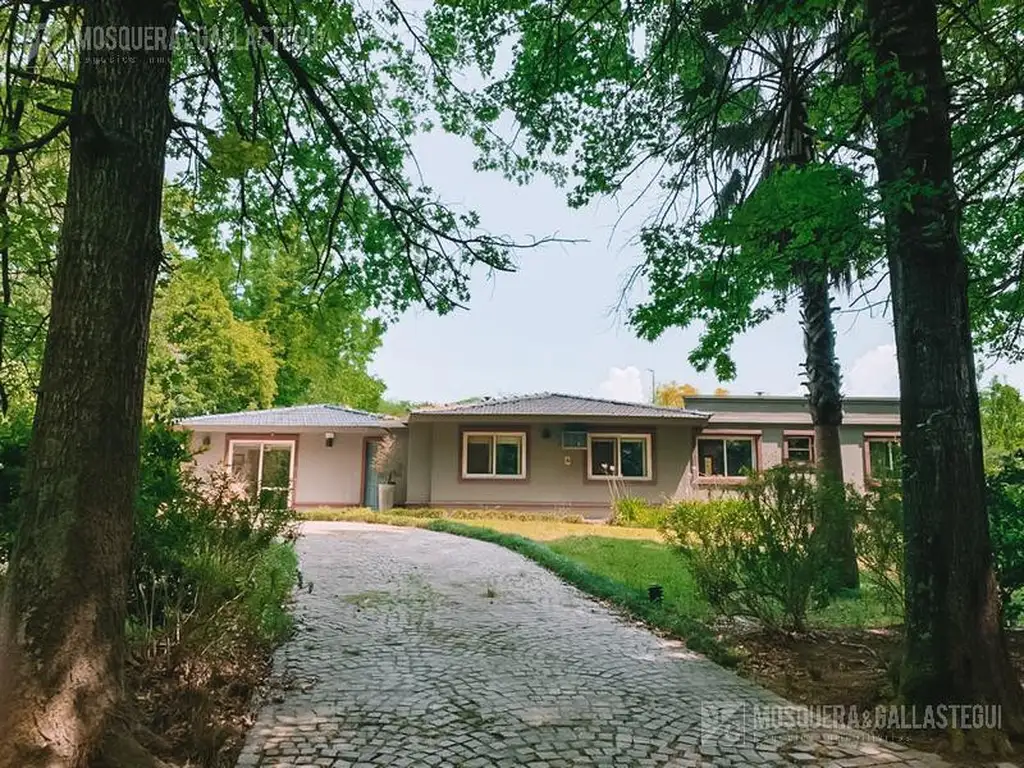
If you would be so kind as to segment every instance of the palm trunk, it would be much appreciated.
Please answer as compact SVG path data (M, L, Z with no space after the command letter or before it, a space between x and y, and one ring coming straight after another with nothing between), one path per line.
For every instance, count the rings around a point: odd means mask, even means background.
M1024 693L1008 657L993 569L986 508L978 398L967 299L967 267L959 236L960 210L954 187L948 89L943 71L935 0L869 0L867 5L871 42L880 76L875 118L878 134L878 168L887 228L888 252L901 389L901 418L903 426L903 483L906 547L906 641L900 691L909 703L963 702L1002 705L1002 724L1012 732L1024 733Z
M815 434L816 460L822 482L830 485L835 492L822 493L822 524L826 531L832 569L828 580L833 589L856 589L859 585L859 575L851 521L845 511L845 505L839 503L843 482L840 430L843 418L840 369L835 353L835 332L829 288L821 267L805 270L800 292L801 322L804 340L809 409Z
M858 588L859 578L852 524L838 498L843 482L840 430L842 418L841 375L835 352L835 334L826 264L804 263L795 268L800 281L801 324L804 338L806 385L808 389L808 406L815 433L817 464L823 482L836 488L836 492L823 492L821 496L821 523L830 553L831 570L828 581L832 590ZM780 52L783 63L784 105L780 143L781 162L798 167L805 166L814 161L805 97L800 80L792 62L792 48Z
M21 500L23 516L0 609L0 767L25 768L86 765L112 727L112 717L122 696L126 592L139 455L139 442L147 333L154 285L163 251L160 226L165 147L169 128L170 52L167 46L156 52L82 51L73 107L68 190L36 416ZM143 41L163 31L168 42L176 13L175 4L129 0L95 0L85 5L84 27L132 28Z

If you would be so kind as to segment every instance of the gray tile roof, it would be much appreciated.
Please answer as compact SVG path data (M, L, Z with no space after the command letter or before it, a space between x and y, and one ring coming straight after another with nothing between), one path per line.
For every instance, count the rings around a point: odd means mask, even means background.
M554 393L533 394L498 398L487 398L472 402L424 408L413 410L411 415L426 417L433 415L484 416L545 416L688 419L705 419L710 415L705 412L596 398Z
M181 426L195 429L225 427L277 427L300 428L306 427L329 428L398 428L406 426L403 420L388 416L336 405L320 404L276 408L265 410L206 415L185 418L178 421Z

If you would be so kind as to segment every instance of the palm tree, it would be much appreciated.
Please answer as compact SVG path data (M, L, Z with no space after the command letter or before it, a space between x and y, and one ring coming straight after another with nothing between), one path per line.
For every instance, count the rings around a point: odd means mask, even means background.
M791 282L797 287L799 299L799 317L805 353L804 368L808 407L815 434L815 457L821 480L826 484L842 486L844 476L840 432L843 419L842 380L840 367L835 353L836 339L830 290L839 286L849 291L852 285L852 260L838 263L825 260L819 252L818 257L796 256L791 259ZM759 183L786 169L805 169L816 162L813 134L808 115L808 80L814 72L806 65L819 46L818 39L791 29L767 33L758 48L777 81L767 91L775 94L775 98L762 103L757 118L748 124L754 131L733 130L720 137L720 141L730 142L729 151L733 154L751 153L762 141L775 150L767 156ZM821 517L835 566L829 582L834 589L857 588L859 580L852 526L834 496L823 494ZM733 189L721 203L717 215L722 216L742 203L738 200L739 189ZM793 239L792 229L782 229L773 234L780 251L784 251ZM768 136L759 135L759 126L770 126ZM745 181L734 174L734 186Z

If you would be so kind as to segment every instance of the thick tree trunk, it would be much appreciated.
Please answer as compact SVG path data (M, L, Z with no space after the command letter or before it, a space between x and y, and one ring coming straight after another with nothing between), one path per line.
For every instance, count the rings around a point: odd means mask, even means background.
M802 281L800 299L808 394L808 405L815 433L816 462L823 482L833 486L835 492L823 494L823 524L827 529L827 539L831 557L830 585L835 589L856 589L859 585L859 574L853 535L853 522L846 514L844 505L838 503L843 481L840 429L843 420L840 367L835 354L835 332L829 288L821 266L818 270L808 269Z
M165 148L169 127L169 48L158 43L161 33L168 42L176 12L174 4L133 0L93 0L84 6L84 27L129 28L160 51L81 51L78 84L73 98L68 191L36 417L22 496L23 516L0 610L0 767L79 766L87 763L104 738L122 693L126 583L130 551L148 325L154 284L162 254L160 223Z
M890 271L900 378L903 433L903 481L906 545L906 645L900 691L909 702L934 704L940 702L1001 704L1003 727L1024 734L1024 694L1011 665L999 619L999 602L993 570L985 501L979 410L967 301L967 268L959 236L960 210L954 187L948 92L943 69L934 0L868 0L867 12L879 79L875 118L878 135L878 169L887 222Z

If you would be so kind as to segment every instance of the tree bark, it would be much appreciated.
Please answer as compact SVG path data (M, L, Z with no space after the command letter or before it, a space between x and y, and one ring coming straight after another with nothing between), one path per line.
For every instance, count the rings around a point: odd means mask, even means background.
M22 517L0 610L0 768L87 765L108 735L122 692L126 591L137 475L146 347L154 284L163 252L160 225L165 149L169 129L170 39L176 4L130 0L95 0L84 5L83 27L128 29L154 50L82 50L72 108L69 182L35 422L22 494Z
M843 420L840 367L835 354L835 334L830 293L823 266L806 270L802 281L800 298L809 409L815 434L816 463L821 481L831 486L831 492L822 493L822 523L826 528L826 539L829 549L831 566L829 584L834 590L855 589L859 586L859 572L853 534L853 523L840 500L844 480L841 447L840 428Z
M815 433L816 462L822 482L834 487L834 492L823 493L821 497L821 522L829 550L831 566L828 580L831 590L855 589L860 585L852 524L838 498L843 482L840 428L843 419L840 368L835 353L835 329L832 316L828 266L823 253L819 263L808 262L797 264L795 270L800 282L800 316L804 342L806 385L808 389L808 407ZM804 168L815 160L808 115L804 81L796 66L791 43L778 52L782 65L782 88L783 110L780 129L779 164Z
M900 379L906 552L906 643L900 691L909 703L982 703L1002 705L1003 727L1024 734L1024 694L1010 663L1001 623L986 511L979 409L967 300L967 267L959 235L960 210L954 186L948 91L942 64L935 0L868 0L867 13L878 78L874 119L879 140L877 163L887 226L888 252Z

